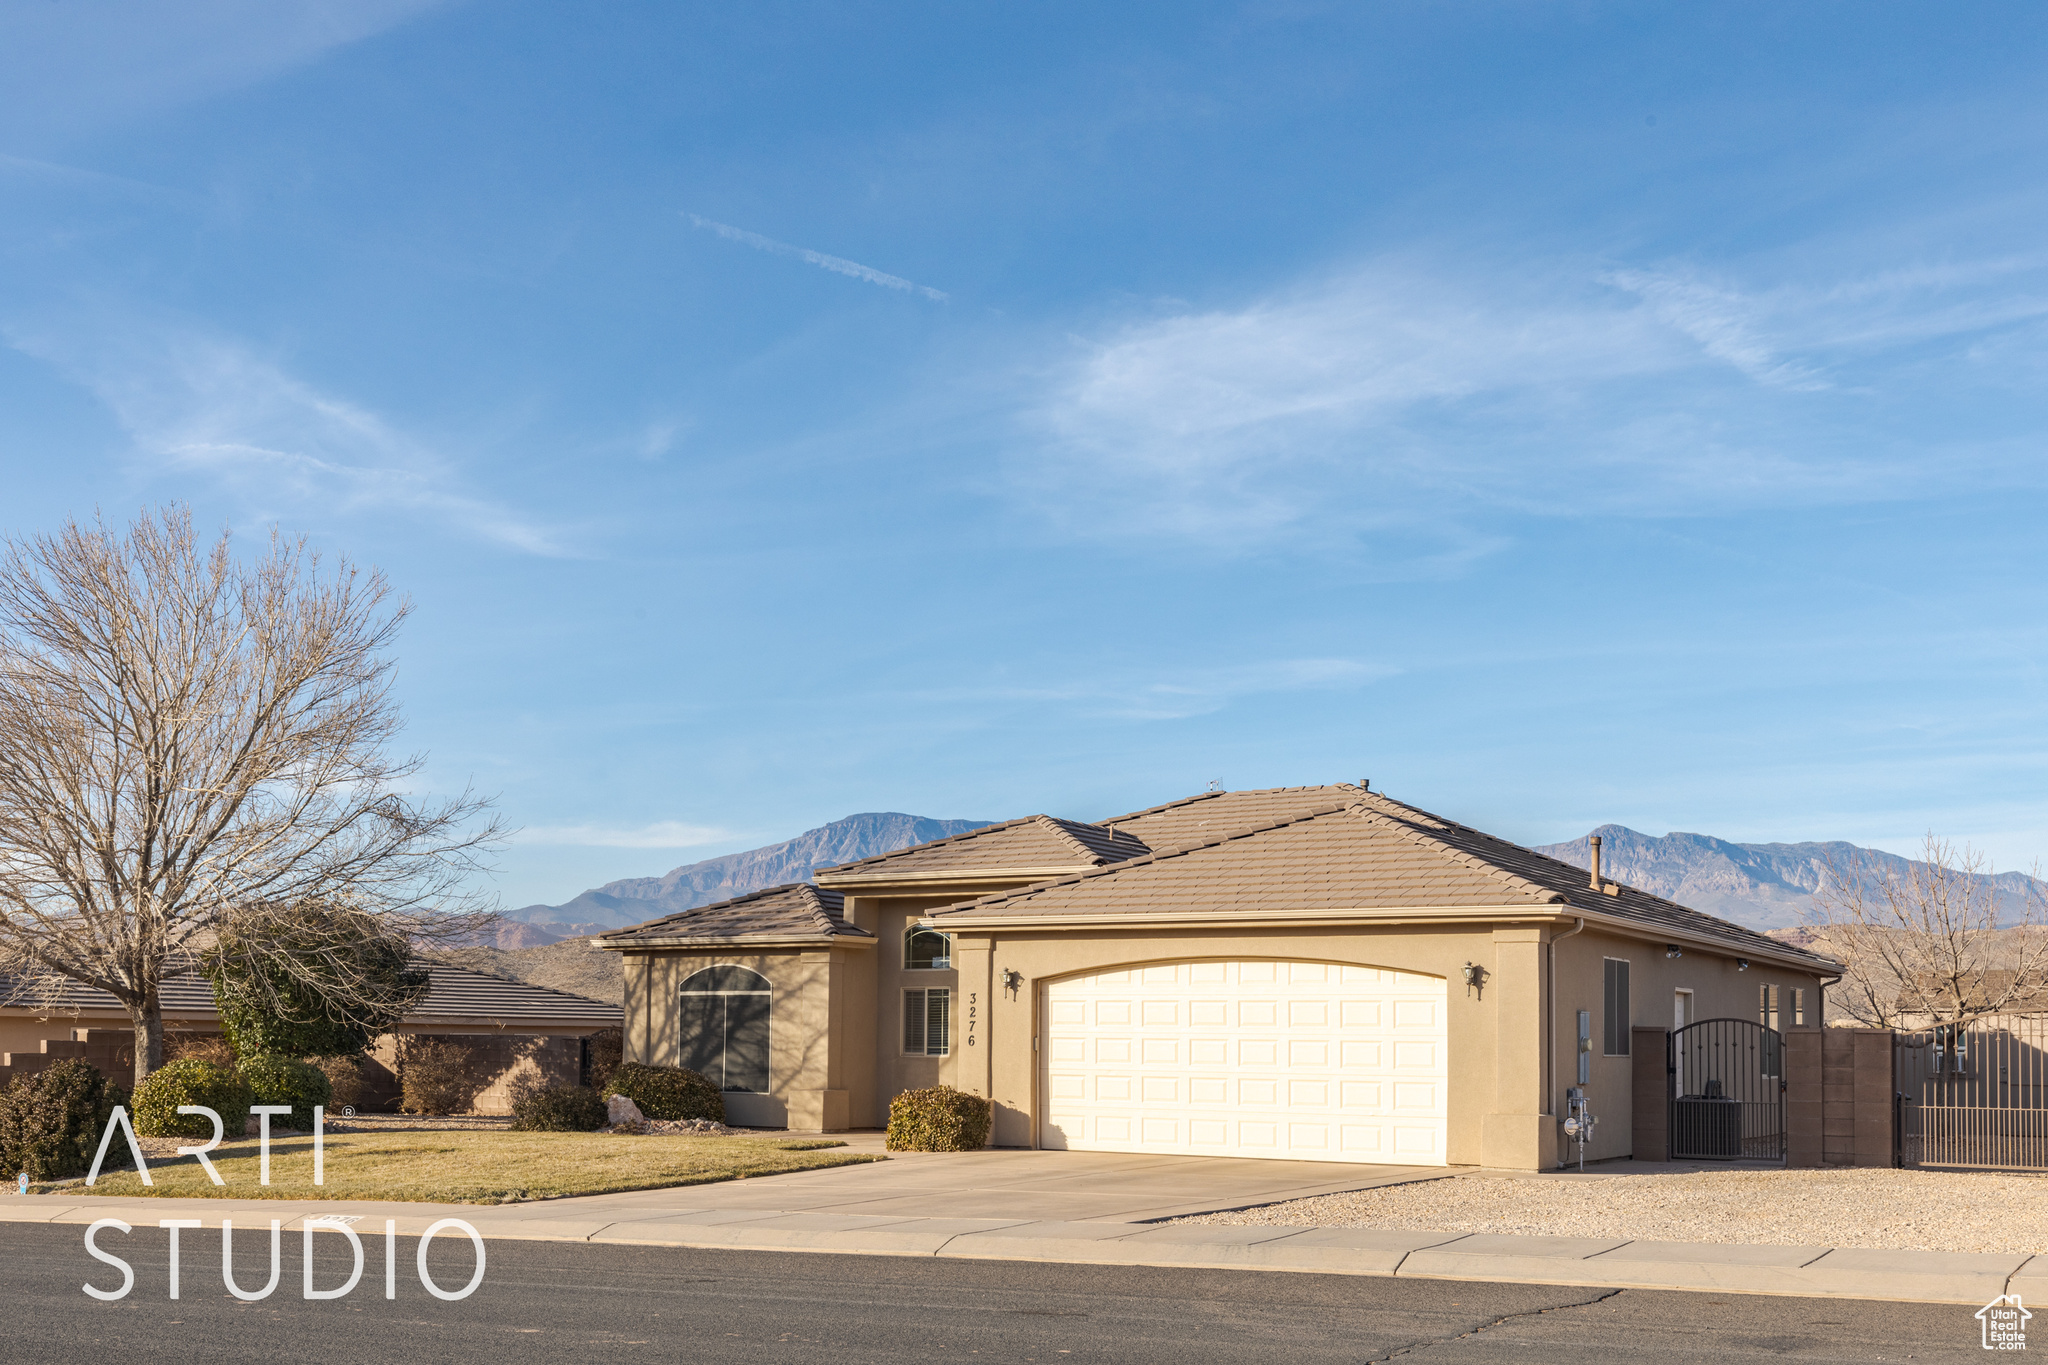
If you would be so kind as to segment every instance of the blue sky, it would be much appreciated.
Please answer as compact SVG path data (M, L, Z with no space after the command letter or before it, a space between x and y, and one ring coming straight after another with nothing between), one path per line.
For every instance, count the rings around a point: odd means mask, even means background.
M1841 837L1907 851L1930 829L2023 867L2044 850L2042 520L2048 331L2046 15L2035 7L1300 4L951 6L128 3L0 0L0 531L175 498L251 534L271 522L387 571L416 602L399 685L433 784L491 791L516 827L497 886L513 906L775 839L860 809L993 819L1042 809L1089 819L1200 790L1354 779L1527 843L1572 837L1603 821L1749 840Z

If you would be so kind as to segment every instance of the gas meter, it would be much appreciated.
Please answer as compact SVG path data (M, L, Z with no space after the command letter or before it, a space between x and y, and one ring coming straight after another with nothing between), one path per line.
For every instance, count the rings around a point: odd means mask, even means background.
M1573 1087L1567 1091L1567 1117L1563 1126L1566 1137L1577 1143L1579 1168L1583 1172L1585 1148L1598 1121L1590 1112L1588 1097L1583 1087Z

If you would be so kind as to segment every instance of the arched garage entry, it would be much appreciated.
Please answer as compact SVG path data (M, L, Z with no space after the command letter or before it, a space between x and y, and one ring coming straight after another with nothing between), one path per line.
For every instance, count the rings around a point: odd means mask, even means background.
M1417 1164L1446 1164L1446 979L1377 968L1315 962L1236 960L1152 964L1054 981L1046 986L1042 1142L1048 1148Z

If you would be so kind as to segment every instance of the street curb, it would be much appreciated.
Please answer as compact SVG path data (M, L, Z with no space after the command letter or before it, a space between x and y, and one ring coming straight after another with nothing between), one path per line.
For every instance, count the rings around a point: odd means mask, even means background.
M2006 1293L2048 1296L2048 1254L1972 1254L1475 1234L1363 1228L942 1218L732 1209L620 1210L611 1217L570 1200L487 1206L379 1202L171 1199L127 1200L30 1196L0 1203L0 1223L81 1225L112 1217L143 1229L167 1217L225 1217L244 1227L265 1227L273 1217L290 1226L327 1215L356 1215L358 1232L380 1232L387 1217L409 1238L442 1217L462 1218L488 1239L719 1250L744 1250L1347 1275L1980 1305Z

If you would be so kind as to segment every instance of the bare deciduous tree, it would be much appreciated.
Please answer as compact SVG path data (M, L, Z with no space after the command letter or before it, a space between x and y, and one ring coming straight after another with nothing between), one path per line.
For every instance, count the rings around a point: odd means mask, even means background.
M183 957L205 948L220 925L260 939L265 908L336 899L374 913L396 934L437 940L474 932L479 918L463 887L501 833L483 800L470 793L439 801L415 801L404 790L424 759L390 752L402 722L391 692L391 644L409 609L379 574L339 562L326 568L304 542L271 537L264 555L247 564L232 555L228 534L202 549L182 506L145 514L123 532L96 520L0 546L0 963L32 992L62 977L112 993L134 1020L136 1079L162 1064L161 986Z
M1887 867L1873 860L1829 866L1825 883L1815 894L1814 924L1829 954L1845 964L1845 975L1827 999L1862 1025L1887 1028L1958 1024L2028 1006L2048 984L2048 923L2037 878L2002 890L1984 856L1929 834L1920 861Z

